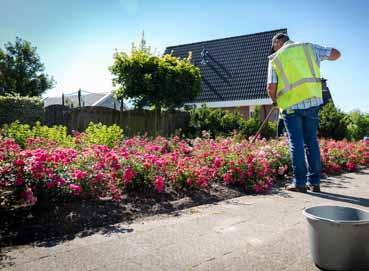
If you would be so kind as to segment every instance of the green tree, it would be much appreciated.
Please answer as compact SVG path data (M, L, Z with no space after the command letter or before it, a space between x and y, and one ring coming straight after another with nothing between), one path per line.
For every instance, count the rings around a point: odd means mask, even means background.
M347 136L347 130L348 118L346 114L340 110L336 108L332 102L327 103L321 110L319 114L319 127L318 132L320 137L328 138L332 138L337 140L341 140Z
M349 138L353 140L359 140L363 138L365 136L369 136L369 113L366 114L361 112L357 110L349 113L348 135Z
M154 55L151 50L151 46L148 46L146 41L145 38L144 32L143 30L141 37L141 39L137 47L133 41L132 44L131 52L136 51L141 51L149 55Z
M41 61L39 56L36 52L36 47L33 47L30 42L22 40L21 38L17 37L15 43L13 44L9 42L4 45L5 50L0 49L0 88L3 92L3 94L12 94L10 95L18 94L21 96L39 96L48 89L52 88L54 84L54 80L44 73L44 65Z
M124 52L117 52L114 56L114 62L110 69L113 76L113 84L117 87L115 91L117 98L131 99L136 108L141 108L144 106L154 106L159 113L162 108L170 110L180 107L186 102L194 99L201 92L201 85L200 70L191 63L191 59L180 59L171 55L157 56L151 54L150 49L146 44L143 36L139 49L132 45L132 53L129 55Z

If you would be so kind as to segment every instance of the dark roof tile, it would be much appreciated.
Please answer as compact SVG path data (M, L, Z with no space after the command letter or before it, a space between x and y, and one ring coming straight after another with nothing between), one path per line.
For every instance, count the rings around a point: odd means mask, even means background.
M272 38L276 33L281 32L287 33L287 29L280 29L271 31L206 41L167 47L164 54L170 53L173 49L173 55L179 57L183 58L188 56L188 52L192 50L192 55L193 63L200 68L202 79L202 93L192 102L208 102L257 99L267 98L266 86L268 62L267 58L270 52ZM208 50L207 64L201 64L202 58L201 53L203 49Z

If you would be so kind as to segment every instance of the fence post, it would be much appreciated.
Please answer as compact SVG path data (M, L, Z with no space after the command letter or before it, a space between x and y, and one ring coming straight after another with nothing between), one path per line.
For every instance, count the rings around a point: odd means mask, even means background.
M62 104L64 107L65 103L64 92L63 94L62 92Z
M79 89L78 92L78 102L80 108L81 106L81 89Z
M123 97L120 101L120 110L122 113L123 109Z

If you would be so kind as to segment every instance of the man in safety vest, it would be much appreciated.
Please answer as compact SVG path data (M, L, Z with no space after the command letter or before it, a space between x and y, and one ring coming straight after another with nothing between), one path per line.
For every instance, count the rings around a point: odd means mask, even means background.
M268 80L267 90L274 104L280 108L287 132L289 141L293 173L293 183L285 187L288 191L305 192L310 189L314 192L320 192L320 183L321 165L319 144L317 140L318 114L320 106L323 102L322 98L322 94L320 70L320 62L324 60L337 60L340 56L340 52L333 48L324 47L309 43L297 43L290 41L286 33L277 33L272 40L272 53L269 57ZM308 166L306 166L305 155L305 149L307 158Z

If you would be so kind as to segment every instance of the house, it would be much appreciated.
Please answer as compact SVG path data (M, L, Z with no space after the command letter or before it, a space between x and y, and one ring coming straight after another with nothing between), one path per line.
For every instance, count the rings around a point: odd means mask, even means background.
M267 84L268 56L270 53L272 38L276 33L280 32L287 33L287 29L279 29L270 31L246 35L218 39L166 47L165 54L173 53L172 55L183 58L188 56L189 52L192 52L192 60L193 64L200 68L202 80L202 93L192 101L185 104L198 107L205 103L209 108L219 108L232 111L237 110L247 119L254 111L257 105L261 106L261 118L264 119L272 106L272 102L268 95L266 90ZM277 111L272 118L277 119Z
M63 104L69 107L74 108L81 106L81 107L92 106L97 106L120 110L121 102L114 97L111 93L93 93L86 91L79 90L79 91L72 93L68 94L64 94L59 97L48 97L43 99L44 107L56 104ZM127 104L123 103L123 110L128 110ZM79 92L80 94L80 101L79 101Z

